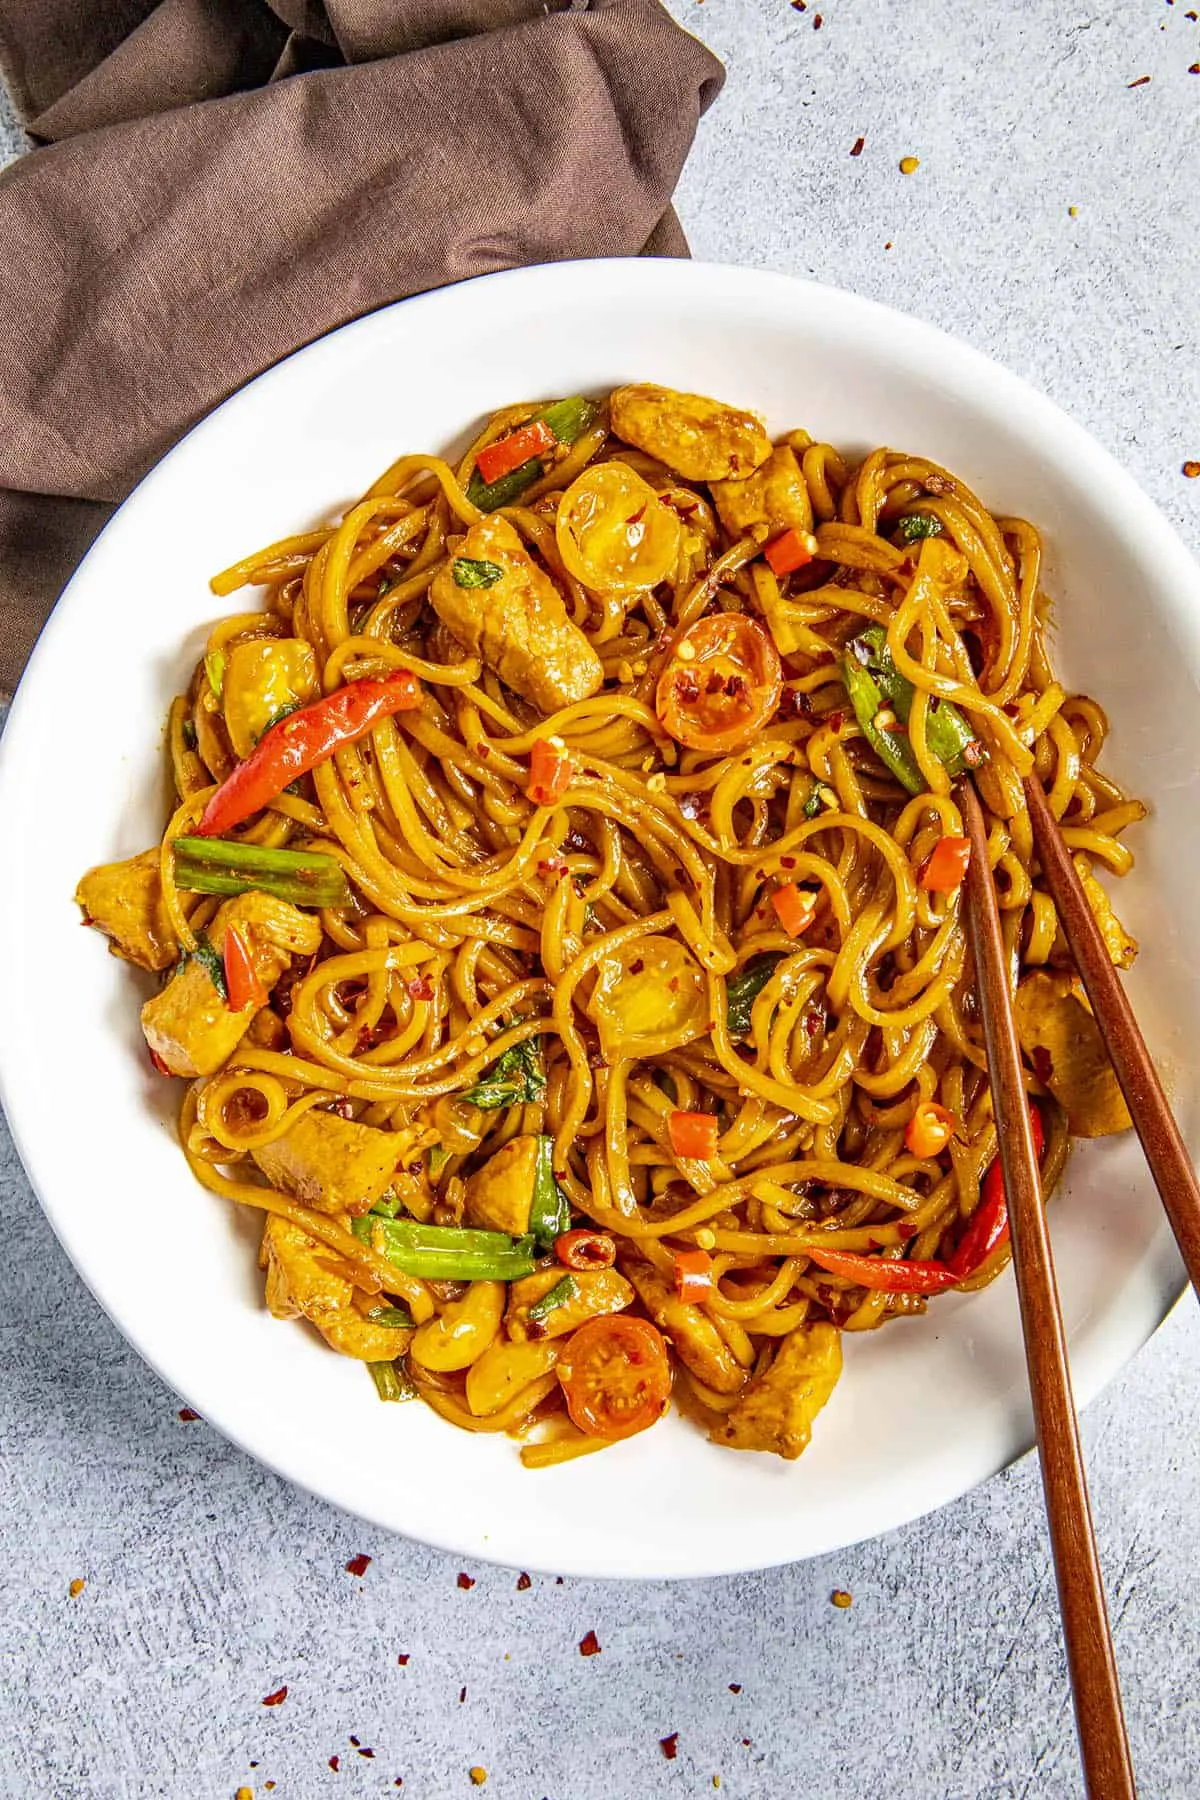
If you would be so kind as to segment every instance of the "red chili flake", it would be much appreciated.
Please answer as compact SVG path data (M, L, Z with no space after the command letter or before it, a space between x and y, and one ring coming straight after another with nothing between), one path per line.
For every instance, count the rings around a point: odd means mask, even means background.
M865 137L859 136L856 140L850 152L851 157L857 157L861 155L865 146Z
M264 1785L267 1791L273 1791L277 1785L274 1780L267 1780Z
M823 24L823 15L816 13L813 19L813 27L815 31L821 29Z
M457 1577L457 1586L464 1591L468 1591L476 1585L475 1579L464 1572L460 1572Z
M742 1684L736 1683L729 1683L729 1691L735 1695L741 1694L742 1689Z
M528 1591L532 1586L532 1581L530 1575L525 1572L521 1572L516 1583L516 1587L517 1591Z
M485 761L489 759L492 753L490 747L481 741L477 746L477 753L480 759Z
M363 1553L359 1553L349 1560L345 1566L346 1572L359 1577L363 1576L371 1562L371 1557Z
M589 1630L580 1642L578 1646L580 1654L586 1657L590 1657L600 1653L601 1647L594 1630Z
M1190 479L1200 478L1200 460L1188 460L1183 463L1182 470L1183 475ZM1200 65L1196 65L1194 72L1200 73Z
M641 973L644 969L644 960L639 958L630 965L629 974L634 975Z
M544 877L561 875L565 871L567 866L564 859L557 856L540 860L537 864L537 872Z
M279 1705L286 1699L288 1692L287 1686L283 1685L273 1693L265 1697L262 1701L263 1706L271 1707Z
M358 1748L360 1744L360 1740L356 1736L350 1735L349 1740L350 1743L353 1747Z
M358 1754L365 1759L373 1759L376 1753L372 1747L358 1747Z
M560 1576L555 1578L555 1585L564 1585L564 1578Z
M674 1732L659 1740L660 1747L666 1760L674 1761L677 1757L679 1732Z
M807 11L807 0L790 0L793 9L802 12Z
M467 1692L467 1688L465 1685L460 1689L459 1698L459 1705L465 1703Z
M328 1762L329 1767L334 1773L339 1772L340 1766L340 1759L338 1755L334 1754L329 1757Z
M180 1409L177 1416L181 1422L194 1422L200 1420L200 1414L190 1407L186 1406Z
M793 869L796 865L796 858L789 856L782 856L780 860L781 867L788 869Z
M742 1741L743 1746L750 1747L753 1741L749 1738L743 1738Z
M433 1000L435 991L432 982L428 976L423 975L409 980L407 984L409 994L414 1000L427 1002Z
M1131 89L1149 84L1152 78L1150 75L1145 75L1126 84Z
M845 721L845 716L843 711L839 710L835 710L828 715L826 722L830 730L836 733L842 729Z
M172 1073L165 1061L151 1048L148 1051L149 1058L156 1071L163 1075L168 1076Z
M399 1666L406 1667L410 1660L410 1653L400 1653L397 1657L397 1662Z

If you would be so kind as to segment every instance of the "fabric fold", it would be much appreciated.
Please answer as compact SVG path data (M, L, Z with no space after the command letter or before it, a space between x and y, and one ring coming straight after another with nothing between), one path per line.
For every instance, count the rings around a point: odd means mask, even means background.
M0 278L0 683L10 689L81 542L182 432L253 375L329 329L389 301L498 268L578 257L687 253L669 200L701 115L721 87L721 66L652 0L603 0L553 11L532 0L202 0L103 0L78 20L73 0L11 0L0 26L0 57L30 130L49 141L0 176L0 230L8 252Z

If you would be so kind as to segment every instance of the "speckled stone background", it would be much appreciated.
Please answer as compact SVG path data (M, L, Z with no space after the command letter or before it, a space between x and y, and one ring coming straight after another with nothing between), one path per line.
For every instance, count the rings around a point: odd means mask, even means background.
M1036 1468L1028 1461L932 1518L863 1548L761 1576L677 1586L518 1579L515 1571L461 1564L361 1525L290 1489L195 1421L130 1351L67 1265L4 1138L0 1144L0 1795L68 1800L232 1800L240 1787L290 1800L401 1794L419 1800L468 1795L476 1765L496 1800L647 1800L720 1791L732 1800L1061 1800L1081 1793ZM728 61L730 83L703 127L679 200L697 256L799 272L871 295L961 334L1050 393L1111 448L1200 549L1200 482L1182 478L1182 461L1200 457L1200 73L1200 25L1186 0L1013 0L994 8L947 0L703 0L672 0L678 15ZM1200 1327L1190 1298L1084 1422L1093 1495L1142 1796L1200 1796L1198 1495ZM344 1568L359 1551L373 1559L360 1579ZM592 1629L602 1651L584 1659L577 1644ZM830 1606L835 1586L853 1591L850 1611ZM678 1758L666 1761L658 1740L677 1731Z

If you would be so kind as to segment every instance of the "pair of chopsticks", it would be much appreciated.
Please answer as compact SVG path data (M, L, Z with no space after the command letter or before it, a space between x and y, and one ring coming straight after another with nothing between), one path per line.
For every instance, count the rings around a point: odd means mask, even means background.
M1045 1498L1086 1789L1092 1800L1135 1800L1135 1786L1082 1459L1060 1307L1015 1028L996 892L990 873L983 809L969 776L954 789L972 851L965 884L967 912L1012 1237L1013 1256ZM1040 782L1035 774L1024 782L1034 841L1044 875L1193 1285L1200 1294L1200 1186L1150 1056Z

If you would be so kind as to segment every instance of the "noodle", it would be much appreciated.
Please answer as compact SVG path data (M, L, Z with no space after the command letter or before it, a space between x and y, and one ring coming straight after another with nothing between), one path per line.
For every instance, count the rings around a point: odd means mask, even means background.
M497 412L457 468L429 454L402 454L337 525L283 538L213 578L216 595L259 586L265 606L222 620L168 722L174 810L153 862L165 933L190 970L241 902L197 898L178 859L238 768L233 708L259 709L251 743L290 709L412 676L421 702L344 739L243 823L213 839L320 862L341 897L303 913L316 954L245 914L262 993L216 1066L181 1067L146 1034L168 1070L189 1075L180 1132L190 1167L212 1191L263 1210L271 1310L310 1317L334 1346L377 1366L405 1364L420 1397L458 1427L525 1435L528 1467L565 1461L626 1435L577 1371L586 1319L664 1332L686 1410L720 1441L799 1454L820 1395L799 1420L799 1356L840 1366L836 1335L923 1310L937 1283L910 1270L955 1268L965 1290L993 1280L1007 1262L1006 1233L982 1228L996 1201L996 1137L958 882L929 874L961 837L948 730L977 775L1015 985L1039 972L1066 1004L1072 968L1034 852L1020 778L1037 769L1118 960L1134 953L1090 869L1126 874L1133 859L1118 835L1145 815L1096 769L1108 724L1096 701L1063 690L1050 668L1038 531L990 511L958 478L927 459L878 448L859 463L798 431L776 441L769 480L681 474L693 396L659 395L643 427L577 401ZM534 1266L526 1276L423 1277L396 1266L396 1244L418 1227L442 1244L501 1229ZM1076 1118L1052 1065L1027 1046L1027 1082L1044 1136L1047 1191L1060 1173ZM556 600L529 612L526 672L515 675L516 625L486 594L513 571ZM481 468L530 431L538 448L505 501L489 500ZM340 1182L381 1137L391 1160L370 1208ZM566 1263L566 1229L611 1235L616 1268ZM569 1220L529 1248L550 1167ZM307 1170L298 1147L337 1129L350 1162ZM288 660L312 674L270 719L267 688ZM856 657L885 696L872 717L853 695ZM722 739L728 718L772 688L761 718ZM762 432L746 415L714 407L714 432ZM641 512L598 513L608 491L645 496ZM558 440L547 422L574 406L579 428ZM455 623L480 588L478 626ZM556 788L533 796L547 758Z

